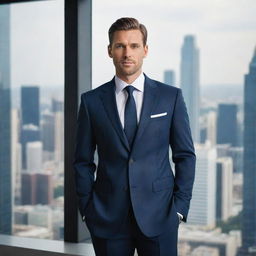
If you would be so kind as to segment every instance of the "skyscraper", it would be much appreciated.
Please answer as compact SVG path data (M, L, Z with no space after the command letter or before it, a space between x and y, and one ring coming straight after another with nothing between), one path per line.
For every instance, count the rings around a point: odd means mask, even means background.
M53 197L53 189L52 174L48 173L43 173L37 172L39 173L23 173L22 176L22 183L21 198L21 202L24 206L25 205L47 204L45 205L51 204Z
M165 70L164 73L164 83L166 83L166 84L174 86L175 82L175 74L173 70Z
M32 124L36 126L39 126L40 119L39 116L39 87L35 86L22 86L21 91L21 99L22 119L22 123L23 125L27 125Z
M22 121L21 132L21 136L20 140L22 147L22 168L26 170L26 161L27 163L26 156L26 143L34 141L39 141L40 139L40 131L39 127L40 123L39 100L39 87L35 86L22 86L21 89L21 113Z
M195 181L193 189L193 196L191 201L191 205L188 218L188 223L190 224L206 226L211 228L215 226L215 222L216 218L215 214L216 204L216 161L217 155L216 148L211 146L209 142L205 144L196 144L195 147L197 158L196 168Z
M54 112L64 112L64 102L60 100L53 98L52 101L52 110L51 108L52 112L56 113Z
M225 221L231 216L232 210L232 204L233 198L232 194L233 184L233 162L231 157L223 157L217 159L216 178L216 220L219 221Z
M230 144L234 147L237 146L237 128L238 124L237 119L237 105L235 104L219 104L218 107L217 129L217 143L220 144Z
M200 102L199 67L199 51L195 44L195 39L193 35L188 35L184 37L184 41L181 52L181 78L180 80L181 88L183 91L184 99L187 107L190 120L191 130L193 138L195 142L200 142L199 116L200 106Z
M40 141L35 141L33 142L29 142L26 144L27 166L27 171L31 173L41 171L43 162L43 149L42 142Z
M10 6L4 5L0 7L0 74L0 233L11 234L12 230L12 189L11 182L12 184L11 171L11 137L10 132L11 124L10 95Z
M243 175L244 179L243 190L243 203L242 226L242 246L241 250L240 255L255 255L256 251L256 47L249 68L249 73L245 75L244 98L244 162Z
M64 121L64 113L62 112L57 112L53 115L55 115L55 133L54 131L55 137L55 161L60 163L64 161L64 149L63 151L64 145L64 139L63 141L64 135L64 129L63 125Z
M39 127L32 124L27 124L22 127L21 132L20 142L22 146L22 169L26 169L27 167L27 158L26 149L26 145L28 142L39 141L40 141L40 132Z
M55 148L55 133L54 135L55 129L55 117L53 113L45 113L42 115L41 132L41 136L43 144L43 150L49 152L54 152Z

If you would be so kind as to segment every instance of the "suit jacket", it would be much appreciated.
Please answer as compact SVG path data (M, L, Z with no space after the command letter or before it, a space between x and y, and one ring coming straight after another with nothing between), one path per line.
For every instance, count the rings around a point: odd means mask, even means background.
M92 90L82 94L77 127L77 139L74 162L76 189L79 201L79 208L81 215L85 216L85 220L90 232L99 237L108 238L115 234L127 217L129 205L132 205L136 220L142 232L149 237L156 236L162 233L167 225L176 225L178 221L177 212L182 213L184 222L186 220L191 198L195 172L195 154L189 124L189 120L181 89L152 80L145 75L143 103L137 131L132 148L130 148L121 124L117 109L115 94L115 84L114 79ZM175 165L175 176L172 170L169 159L169 145L172 150L172 158ZM98 166L94 161L94 154L97 146L98 156ZM97 177L95 180L95 172L97 168Z

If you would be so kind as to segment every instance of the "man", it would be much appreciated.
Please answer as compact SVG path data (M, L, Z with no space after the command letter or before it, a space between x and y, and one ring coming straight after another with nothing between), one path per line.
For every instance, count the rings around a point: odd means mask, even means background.
M115 66L116 74L112 80L91 91L82 94L78 118L77 141L74 166L75 170L76 184L80 212L90 231L95 252L97 256L129 256L134 254L136 247L139 256L177 256L177 232L180 219L186 222L193 185L195 168L195 156L187 112L180 89L152 80L142 73L143 60L148 52L146 27L133 18L120 18L109 28L109 40L108 53ZM175 166L175 177L171 168L169 160L169 146L171 146L173 159ZM95 180L96 165L94 161L94 154L97 145L98 157L97 176Z

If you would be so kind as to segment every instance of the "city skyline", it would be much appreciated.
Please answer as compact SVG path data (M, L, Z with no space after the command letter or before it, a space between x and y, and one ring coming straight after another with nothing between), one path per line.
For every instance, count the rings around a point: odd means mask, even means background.
M233 1L229 0L221 1L209 1L195 0L192 5L190 1L173 1L169 3L165 1L159 1L156 6L155 1L131 1L120 5L115 1L108 2L104 1L93 1L93 61L93 87L100 85L103 81L110 80L114 73L113 66L107 54L107 46L108 42L107 31L111 23L121 16L134 16L147 26L149 33L148 43L149 47L149 56L145 59L144 70L147 74L159 80L163 80L163 71L170 68L175 71L177 78L179 75L180 56L179 51L184 36L188 34L195 35L200 46L202 70L201 79L202 86L209 84L232 84L239 85L243 83L243 76L248 70L247 64L256 43L256 19L253 11L256 1L249 0L246 6L239 0ZM61 84L64 78L63 53L65 44L56 46L64 37L64 26L63 1L59 1L40 2L12 5L12 29L14 25L16 30L12 30L12 65L12 86L16 87L20 84L40 83L49 86L53 84ZM30 70L36 62L42 70L31 74ZM37 27L42 28L35 39L31 37L30 33L37 33ZM25 56L24 47L29 47L30 56ZM44 53L49 50L52 54L50 60ZM51 9L57 10L56 16L50 18L52 13ZM152 10L158 19L152 20ZM97 76L97 69L102 71L101 77ZM107 3L109 12L103 11ZM37 50L43 47L47 49L41 51ZM99 19L96 13L102 13ZM158 42L164 42L160 48ZM38 19L33 19L35 14ZM226 11L232 8L232 12ZM26 59L26 65L22 65Z

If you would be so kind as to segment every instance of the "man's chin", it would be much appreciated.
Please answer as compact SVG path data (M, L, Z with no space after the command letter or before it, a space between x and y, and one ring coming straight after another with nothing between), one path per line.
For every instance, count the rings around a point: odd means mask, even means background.
M122 70L122 72L119 72L124 76L131 76L136 74L136 72L137 74L139 70Z

